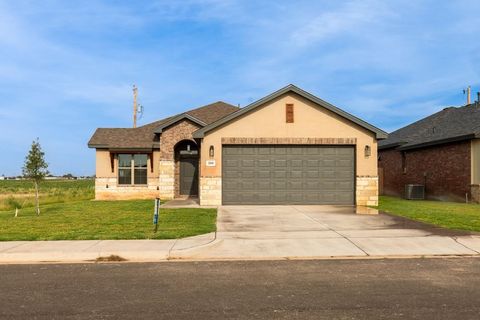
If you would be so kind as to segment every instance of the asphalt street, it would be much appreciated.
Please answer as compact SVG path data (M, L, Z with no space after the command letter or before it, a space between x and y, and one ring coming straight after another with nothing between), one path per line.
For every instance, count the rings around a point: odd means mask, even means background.
M271 261L196 262L69 264L0 265L0 319L7 319L366 319L480 319L480 258L435 258L429 259Z

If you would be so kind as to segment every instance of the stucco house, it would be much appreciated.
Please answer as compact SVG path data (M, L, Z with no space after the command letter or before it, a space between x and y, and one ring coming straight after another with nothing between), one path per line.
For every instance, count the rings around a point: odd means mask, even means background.
M425 197L438 200L471 201L478 202L480 198L479 186L480 182L480 104L476 102L462 107L449 107L389 134L388 139L382 140L379 144L379 165L382 193L387 195L404 196L405 184L416 184L425 185Z
M312 204L377 205L378 198L377 141L388 137L385 132L293 85L289 85L243 108L238 108L223 102L218 102L136 128L98 128L87 145L96 149L96 199L160 198L167 199L199 195L200 205L256 204Z

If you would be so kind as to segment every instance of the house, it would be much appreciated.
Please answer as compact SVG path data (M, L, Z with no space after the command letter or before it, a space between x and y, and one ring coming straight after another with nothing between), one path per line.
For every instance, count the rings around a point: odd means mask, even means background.
M379 168L381 179L380 188L384 194L389 195L403 196L405 184L419 184L424 185L427 198L443 200L465 201L467 199L478 202L480 198L479 192L480 174L480 108L479 102L461 107L449 107L389 134L389 138L379 142Z
M311 204L376 205L378 200L377 141L388 137L385 132L293 85L289 85L243 108L238 108L223 102L218 102L136 128L97 129L88 145L96 150L96 199L160 198L165 199L199 195L200 205L257 204Z

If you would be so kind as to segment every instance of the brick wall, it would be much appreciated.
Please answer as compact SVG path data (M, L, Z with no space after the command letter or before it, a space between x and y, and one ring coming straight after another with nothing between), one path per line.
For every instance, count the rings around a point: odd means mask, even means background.
M188 120L183 120L162 131L160 139L160 159L161 157L160 165L161 171L159 179L160 179L160 187L162 199L172 199L179 196L179 188L180 172L179 159L175 157L174 148L177 143L183 140L193 140L192 133L200 128L198 125Z
M200 126L188 120L183 120L164 130L163 131L160 138L160 158L163 160L174 160L174 148L177 143L183 140L193 140L192 133L200 128Z
M387 195L404 196L404 188L405 184L422 184L426 186L426 196L431 199L461 201L465 201L465 194L470 192L471 166L470 141L465 141L452 144L443 145L415 150L405 151L405 164L406 170L404 174L402 164L402 152L394 149L384 150L379 150L379 167L383 169L383 192Z

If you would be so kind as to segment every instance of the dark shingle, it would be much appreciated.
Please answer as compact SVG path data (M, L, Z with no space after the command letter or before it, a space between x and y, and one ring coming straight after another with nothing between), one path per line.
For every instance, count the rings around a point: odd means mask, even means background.
M480 107L477 103L461 107L450 107L420 120L402 128L390 133L388 138L379 142L379 148L395 147L401 145L402 149L414 148L427 145L472 138L476 136L480 133Z
M154 132L156 128L167 122L173 118L182 114L173 116L148 124L135 128L98 128L93 135L88 143L89 147L96 148L143 148L147 149L152 148L155 136ZM187 111L183 114L188 114L198 119L207 124L215 121L229 114L238 110L238 107L219 101L214 103L198 108Z

